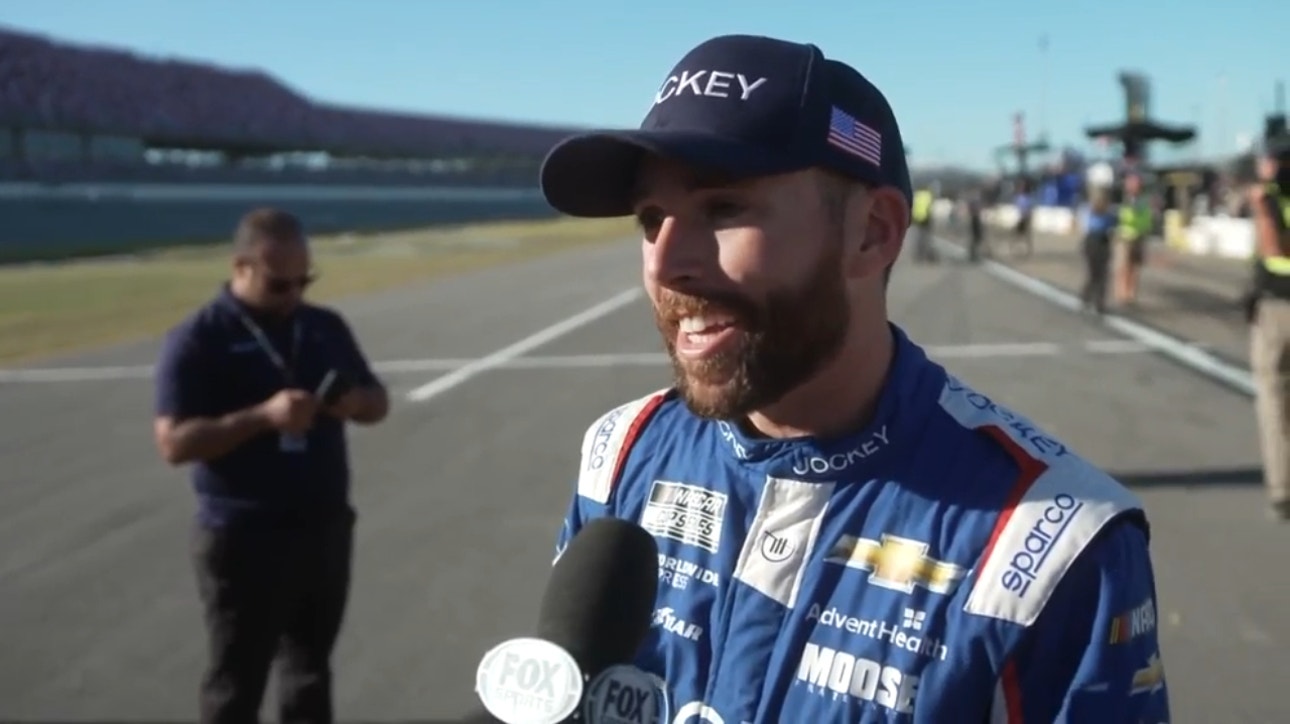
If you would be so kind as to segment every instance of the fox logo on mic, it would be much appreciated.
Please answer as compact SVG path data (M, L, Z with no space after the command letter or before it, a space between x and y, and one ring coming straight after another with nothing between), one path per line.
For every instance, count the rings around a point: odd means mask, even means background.
M476 689L480 699L489 713L507 724L559 724L576 710L583 693L583 677L578 665L571 655L558 645L536 638L519 638L504 642L485 654L477 671Z
M662 682L650 674L631 665L616 665L605 670L590 683L584 707L584 720L590 724L666 724L668 717L665 689Z

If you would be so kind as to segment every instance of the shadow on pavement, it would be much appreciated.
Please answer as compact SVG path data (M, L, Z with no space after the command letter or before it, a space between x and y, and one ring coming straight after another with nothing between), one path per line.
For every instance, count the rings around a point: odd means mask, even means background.
M1235 468L1201 470L1109 473L1114 477L1128 487L1182 487L1186 488L1209 487L1255 486L1263 484L1263 472L1261 467L1243 467Z
M1075 265L1083 265L1083 260L1076 250L1068 251L1041 249L1037 248L1030 253L1019 257L1006 246L1006 242L1003 242L993 250L992 260L1003 262L1017 261L1022 262L1056 262L1069 263Z
M1228 295L1219 295L1207 290L1179 285L1157 282L1153 284L1154 291L1171 306L1177 308L1175 311L1190 312L1231 319L1235 324L1243 324L1243 311L1240 306L1239 289Z

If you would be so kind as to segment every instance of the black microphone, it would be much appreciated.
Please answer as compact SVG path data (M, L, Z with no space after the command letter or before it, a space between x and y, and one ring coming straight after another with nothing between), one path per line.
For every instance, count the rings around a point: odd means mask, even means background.
M484 655L477 671L476 692L489 713L505 724L559 724L570 721L651 723L659 720L667 706L665 685L652 675L630 666L651 626L658 585L658 548L651 534L631 522L614 518L592 519L574 536L555 564L542 599L535 636L504 641Z

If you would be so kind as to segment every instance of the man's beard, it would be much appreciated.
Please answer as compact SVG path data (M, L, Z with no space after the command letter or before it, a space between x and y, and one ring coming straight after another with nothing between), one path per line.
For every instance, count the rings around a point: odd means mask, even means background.
M699 417L721 420L735 420L772 404L813 377L836 356L843 345L850 320L850 307L841 271L840 242L831 247L800 286L771 292L760 304L729 293L694 297L664 289L656 306L656 322L672 362L675 387L689 409ZM734 315L738 340L720 352L700 360L681 360L675 352L679 319L706 313Z

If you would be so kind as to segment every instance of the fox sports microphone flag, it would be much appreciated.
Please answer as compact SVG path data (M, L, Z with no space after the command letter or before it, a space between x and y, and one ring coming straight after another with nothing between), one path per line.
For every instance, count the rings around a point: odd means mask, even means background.
M582 712L585 724L670 724L671 712L665 681L633 665L619 664L605 669L587 685Z
M554 567L543 597L535 636L506 640L484 655L477 671L476 691L488 712L507 724L560 724L580 709L587 679L595 679L610 666L631 662L648 632L657 591L657 546L652 536L637 525L624 520L605 518L590 521L572 540Z

